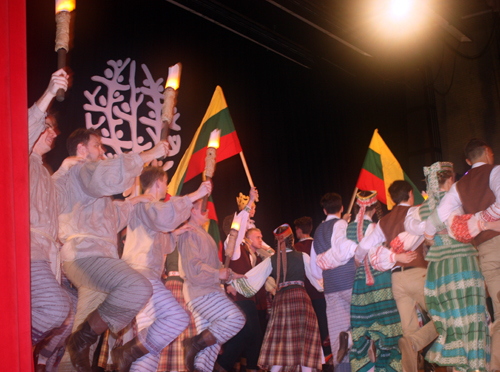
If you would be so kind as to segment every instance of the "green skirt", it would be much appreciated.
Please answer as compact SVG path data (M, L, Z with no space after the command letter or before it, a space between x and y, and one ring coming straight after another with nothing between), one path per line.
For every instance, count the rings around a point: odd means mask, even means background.
M428 361L442 366L451 366L460 371L487 371L490 359L490 341L488 327L486 321L485 290L484 279L481 273L476 256L466 256L462 257L449 258L429 263L425 287L425 296L427 309L435 325L439 335L425 356Z
M403 335L398 310L392 292L391 271L381 272L370 267L375 283L371 286L366 285L366 275L362 264L356 272L351 301L351 323L353 343L350 353L351 372L361 371L365 372L374 366L376 372L388 371L386 372L402 371L401 354L398 345L398 340ZM377 359L375 364L370 362L368 355L370 340L374 341L377 351Z

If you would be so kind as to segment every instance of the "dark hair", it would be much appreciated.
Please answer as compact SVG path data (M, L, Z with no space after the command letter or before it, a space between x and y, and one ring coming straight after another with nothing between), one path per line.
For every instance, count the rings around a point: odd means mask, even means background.
M294 249L294 238L293 234L291 234L284 240L286 248ZM285 226L280 226L277 230L278 235L288 229L287 228L286 226ZM277 248L276 252L279 252L279 248L280 248L278 240L275 238Z
M448 179L453 178L454 174L452 170L440 170L442 171L438 171L437 174L438 184L440 187L444 185L444 184Z
M140 181L142 189L145 190L149 189L153 184L155 182L160 179L162 179L167 176L166 172L160 167L147 166L143 170L140 176Z
M483 155L484 151L490 146L483 140L478 138L472 138L467 144L464 149L465 157L472 162L473 162L478 158Z
M313 227L312 218L310 217L305 216L295 220L294 223L296 230L297 228L301 229L302 233L309 235L311 232Z
M247 230L245 234L245 237L248 238L248 236L252 233L258 231L256 232L261 232L261 230L257 228L251 228Z
M398 180L393 182L390 186L388 190L392 200L396 204L409 200L409 194L413 189L411 185L406 181L402 180Z
M328 214L335 214L339 212L342 208L342 199L340 195L336 193L327 193L322 197L321 202L322 207L325 209Z
M77 153L77 146L80 144L87 145L92 135L100 138L100 133L93 129L78 128L69 136L66 143L68 154L71 156L75 156Z
M45 117L45 122L47 119L51 120L52 124L52 128L55 130L56 130L58 125L57 121L56 116L50 113Z
M376 222L382 218L382 211L381 206L379 201L377 199L376 203L370 206L366 207L365 212L369 212L375 209L376 213L372 219L373 222ZM363 190L358 193L363 197L366 197L372 195L373 191L365 191ZM360 208L358 204L354 202L353 211L353 215L356 216L359 212Z

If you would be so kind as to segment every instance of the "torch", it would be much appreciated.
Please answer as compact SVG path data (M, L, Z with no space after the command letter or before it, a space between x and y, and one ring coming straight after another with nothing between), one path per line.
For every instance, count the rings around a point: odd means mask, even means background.
M211 132L207 148L206 156L205 161L205 165L204 176L205 180L209 180L213 178L213 176L215 169L217 148L219 147L220 129L216 129ZM202 212L205 213L207 209L208 195L205 195L203 199L202 208Z
M56 14L55 18L56 22L56 31L55 50L58 55L58 69L66 67L66 55L69 50L70 38L70 33L71 13L75 8L75 4L76 0L55 0L55 10ZM60 102L64 101L64 89L59 89L55 98Z
M178 91L177 90L179 87L182 67L181 63L178 63L173 66L170 66L164 92L163 91L164 98L164 102L163 102L161 119L163 124L161 135L161 140L167 140L169 132L169 127L173 119L174 114L174 110L177 100Z
M225 251L225 261L224 266L226 269L229 265L230 260L234 253L236 242L240 227L241 223L241 217L239 216L235 216L231 225L231 229L228 236L228 240Z

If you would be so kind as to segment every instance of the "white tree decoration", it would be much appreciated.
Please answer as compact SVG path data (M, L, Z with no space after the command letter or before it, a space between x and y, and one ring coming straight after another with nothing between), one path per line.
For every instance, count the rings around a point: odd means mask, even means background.
M146 77L141 88L135 85L136 62L128 58L124 62L120 60L116 61L111 60L106 63L110 66L104 72L104 77L94 76L90 79L101 84L95 88L94 92L85 91L84 95L90 103L84 104L86 128L101 129L102 143L112 148L116 154L132 151L137 153L151 148L160 141L162 125L161 116L161 110L163 102L163 77L155 81L146 65L142 64L142 69ZM168 140L172 149L169 154L170 158L179 152L181 144L180 134L168 135ZM170 126L171 131L180 131L181 127L176 122L180 115L176 112ZM147 116L138 116L138 108L145 102L150 111ZM129 65L128 84L124 83L124 71ZM163 169L169 169L174 165L173 161L168 161ZM127 103L124 94L130 91L129 101ZM101 92L102 85L107 88L107 92ZM147 133L151 139L149 141L143 136ZM97 120L96 124L93 119Z

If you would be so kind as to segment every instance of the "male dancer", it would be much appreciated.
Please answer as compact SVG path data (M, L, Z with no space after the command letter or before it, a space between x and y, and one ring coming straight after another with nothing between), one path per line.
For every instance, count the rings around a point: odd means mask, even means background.
M403 369L407 372L417 372L417 359L418 351L431 343L438 335L433 322L427 323L424 327L420 328L415 306L417 302L422 309L426 310L424 291L427 262L424 258L424 250L423 239L416 239L414 245L408 249L414 252L405 256L396 255L403 252L391 252L381 249L374 252L382 257L381 251L389 252L385 263L380 263L370 256L371 265L377 270L383 271L392 268L392 291L400 315L403 334L398 343L402 356ZM404 224L406 215L414 202L412 186L407 181L399 180L393 182L389 188L390 196L396 205L389 214L383 217L377 224L374 230L361 241L355 255L355 257L360 263L372 247L378 247L384 242L389 246L394 246L393 242L399 234L405 232Z
M51 331L61 326L70 312L70 300L60 284L60 269L58 233L58 211L57 196L58 190L48 171L43 165L43 156L52 149L56 136L55 119L45 113L59 89L66 91L68 84L68 74L62 69L52 74L50 82L45 92L33 106L28 110L29 140L30 223L31 257L31 299L32 321L32 343L36 344L45 339ZM49 346L40 349L36 371L44 371L46 362L60 342L60 337L55 337ZM60 176L75 162L66 162L59 172ZM62 328L58 333L64 333Z
M227 281L244 276L232 272L230 268L222 268L218 255L218 249L214 240L202 227L208 220L207 213L201 210L202 201L200 200L194 203L188 224L179 229L184 233L179 235L177 245L181 258L181 276L184 280L184 295L188 308L194 317L198 334L193 338L184 340L186 367L190 371L212 372L218 354L221 346L241 330L245 323L245 317L239 309L226 295L220 284L221 280Z
M120 202L112 200L111 195L119 194L131 186L135 177L141 173L144 164L168 154L168 144L163 141L150 150L139 154L132 153L119 155L113 158L102 160L104 153L99 135L93 130L78 129L68 138L67 145L70 156L77 156L86 160L70 169L65 182L64 206L59 217L59 236L64 245L61 251L64 272L68 278L79 290L79 295L74 330L69 339L67 349L71 362L77 371L91 372L89 359L90 349L100 335L108 328L115 333L125 327L145 305L152 293L150 282L120 259L117 252L117 234L128 224L133 205L131 201ZM64 369L62 362L59 370Z
M258 361L263 337L260 326L257 308L257 297L259 294L264 296L265 302L265 291L263 288L254 296L247 298L239 294L229 285L227 290L232 296L237 305L245 315L246 319L246 323L240 332L224 344L224 351L222 355L218 357L215 370L220 372L229 371L241 355L244 350L247 362L246 367L247 371L258 371ZM254 266L262 261L257 254L257 249L262 247L262 235L259 229L251 228L245 232L246 239L239 247L235 247L235 253L229 264L229 268L234 271L244 273L251 270ZM257 190L253 187L250 191L250 197L247 205L250 207L258 196ZM250 213L244 209L239 213ZM256 243L254 247L253 240Z
M315 256L330 250L332 254L331 258L332 268L321 272L324 282L326 309L334 368L338 372L350 372L349 356L346 337L350 327L350 312L351 296L356 268L354 262L354 253L358 244L346 238L347 221L340 218L343 211L342 199L340 195L335 193L326 193L320 201L327 219L320 224L316 230L312 247L311 267L314 271ZM339 337L342 337L344 347L339 351Z
M495 320L491 329L491 371L500 371L500 240L500 233L490 230L486 231L485 222L500 220L500 167L494 164L494 158L492 150L486 142L480 139L474 138L469 141L465 148L466 163L472 167L461 180L454 184L444 197L437 208L437 218L428 217L425 230L426 238L431 239L436 232L436 227L440 221L447 221L450 216L457 208L462 207L466 214L474 214L478 220L480 232L472 241L479 253L479 263L487 288L492 300Z
M211 189L211 181L204 182L196 192L182 197L173 197L167 202L163 202L167 192L167 173L160 167L146 167L140 177L141 186L144 191L144 196L152 198L152 202L136 205L131 215L122 259L149 280L153 289L153 295L136 317L139 333L135 338L119 348L114 349L111 353L114 363L120 371L124 370L156 372L161 351L185 330L189 322L189 316L165 287L161 280L161 276L164 263L164 256L176 247L167 245L165 233L172 231L189 218L193 202L210 193Z

